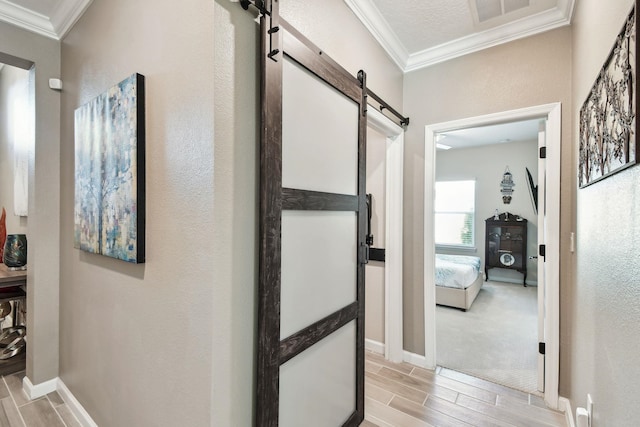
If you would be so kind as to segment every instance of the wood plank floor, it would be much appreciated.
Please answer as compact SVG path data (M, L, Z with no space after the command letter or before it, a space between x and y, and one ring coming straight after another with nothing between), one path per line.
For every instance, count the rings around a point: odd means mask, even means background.
M457 426L548 427L567 426L564 414L546 408L542 399L538 396L515 390L445 368L439 368L434 372L405 363L395 364L388 362L380 355L367 351L365 366L365 422L360 426L369 427L422 427Z
M56 391L35 400L29 400L22 387L22 381L25 375L24 371L0 377L0 427L77 427L81 426L67 405Z

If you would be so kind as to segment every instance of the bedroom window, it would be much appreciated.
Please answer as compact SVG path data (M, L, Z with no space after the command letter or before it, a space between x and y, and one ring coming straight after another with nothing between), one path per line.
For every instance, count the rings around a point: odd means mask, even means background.
M439 181L435 183L435 239L436 245L453 246L468 248L474 247L475 239L474 221L475 215L475 181L471 180L463 181Z

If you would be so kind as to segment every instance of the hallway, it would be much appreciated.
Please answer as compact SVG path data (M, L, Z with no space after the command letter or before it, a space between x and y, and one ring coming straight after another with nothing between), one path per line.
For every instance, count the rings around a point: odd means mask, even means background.
M448 369L439 367L435 373L406 363L394 364L387 361L379 354L367 352L365 368L366 421L360 426L397 427L461 426L517 426L558 427L567 425L564 414L545 408L544 402L539 396L512 389Z

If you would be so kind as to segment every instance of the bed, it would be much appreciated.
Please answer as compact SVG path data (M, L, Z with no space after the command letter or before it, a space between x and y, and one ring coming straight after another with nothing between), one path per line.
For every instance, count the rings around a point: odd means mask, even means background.
M435 264L436 270L435 274L436 292L436 304L462 309L464 311L468 310L477 296L483 283L483 278L480 267L481 262L479 257L472 256L452 255L436 254L436 260Z

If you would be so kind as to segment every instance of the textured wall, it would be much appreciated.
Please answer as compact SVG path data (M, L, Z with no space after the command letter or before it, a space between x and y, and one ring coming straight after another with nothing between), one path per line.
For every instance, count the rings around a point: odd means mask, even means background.
M214 12L215 41L214 52L215 127L214 214L214 267L219 285L215 289L213 305L214 326L213 425L228 426L252 425L255 340L255 311L258 249L257 245L258 221L258 205L259 75L257 50L259 46L259 27L239 5L225 0L216 0Z
M280 0L281 15L316 45L322 49L348 71L355 76L360 69L367 72L367 86L397 110L401 112L403 75L400 70L342 0L313 1L309 0Z
M412 119L406 134L404 186L404 311L404 349L421 355L424 351L423 270L424 245L423 236L424 175L424 157L425 125L561 101L563 106L562 131L562 185L561 254L562 258L561 289L570 277L570 269L565 267L564 260L569 258L568 235L572 228L571 187L571 118L570 113L571 91L571 32L567 27L488 49L407 74L404 86L404 113Z
M214 264L214 187L213 4L207 0L190 1L180 5L168 0L96 0L62 42L63 81L61 141L61 202L60 377L98 425L104 426L160 426L183 425L211 425L213 321L214 290L231 286L216 275ZM146 264L135 265L98 255L86 253L73 248L74 176L74 110L136 71L146 77ZM215 328L228 328L228 323Z
M629 396L638 396L640 392L637 370L640 363L640 284L638 277L640 261L640 221L637 216L640 211L640 168L636 166L583 189L577 190L577 227L576 278L571 290L571 309L562 312L563 323L570 327L570 343L562 348L568 361L562 374L565 394L571 399L573 408L586 406L587 393L591 393L594 400L594 426L635 426L640 415L640 407L629 400ZM573 33L573 115L575 119L573 144L575 152L573 172L577 170L578 135L577 120L579 110L598 74L633 3L629 0L610 2L584 0L577 3ZM577 186L574 172L573 181Z
M60 193L60 93L48 88L48 79L60 77L60 43L56 41L5 23L0 23L0 61L27 69L31 68L31 86L35 91L35 148L29 160L29 216L28 269L27 322L29 329L29 346L27 350L27 375L34 385L53 379L58 375L59 315L59 295Z

